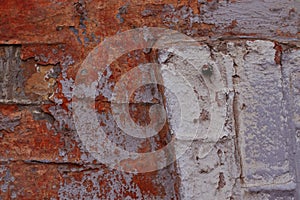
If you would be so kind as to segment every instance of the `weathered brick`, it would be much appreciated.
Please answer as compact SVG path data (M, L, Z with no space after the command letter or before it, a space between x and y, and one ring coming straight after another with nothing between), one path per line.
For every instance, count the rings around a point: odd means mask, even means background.
M131 174L123 173L119 171L109 170L100 166L89 169L73 166L64 166L59 170L63 172L63 181L60 188L58 197L62 199L72 199L76 198L81 199L85 198L96 199L142 199L146 198L153 199L175 199L179 198L177 181L176 178L176 170L174 166L170 166L158 172L154 172L143 174Z
M55 1L50 1L46 0L40 1L32 0L20 3L19 1L15 0L12 1L8 0L1 1L0 14L0 23L2 24L0 30L0 40L2 44L15 44L38 43L59 43L68 39L70 25L74 27L76 14L74 4L77 1L67 1L63 0Z
M11 46L6 45L0 47L1 54L0 59L0 87L0 95L0 102L5 103L37 104L37 103L48 100L48 97L54 93L55 85L56 81L54 71L59 67L51 65L44 66L40 66L33 60L21 61L20 56L20 46L13 45Z
M285 97L286 97L285 104L287 108L285 115L287 117L288 123L286 128L286 132L290 134L290 149L291 155L290 159L294 166L292 166L292 169L295 170L295 181L297 184L296 193L295 197L298 198L300 197L300 192L299 194L300 188L299 181L300 173L299 168L300 164L299 162L300 158L299 151L300 153L299 136L300 136L299 131L299 100L299 84L300 76L299 72L300 50L292 50L288 48L283 52L282 58L282 62L283 70L282 69L283 77L283 85Z
M1 46L0 49L0 83L1 85L0 90L1 100L2 102L7 101L13 101L14 97L22 94L22 88L23 82L22 77L18 76L20 73L20 68L19 68L21 61L19 57L20 53L20 47L18 46Z
M62 177L59 173L56 165L48 164L31 163L27 163L22 161L16 161L18 162L1 163L0 170L0 183L1 181L0 198L5 200L8 199L56 199L58 194L58 190Z
M102 1L29 0L25 2L3 0L0 7L0 44L0 69L0 199L93 199L200 199L299 199L299 176L298 96L299 30L299 1L257 1L173 0L161 1L147 0L142 2L135 0L129 2L117 1L106 2ZM164 169L144 174L129 174L107 168L103 163L106 158L96 160L85 148L77 133L72 111L73 94L78 70L87 56L99 43L120 32L143 26L168 28L179 31L198 40L201 48L196 51L188 42L177 56L159 48L159 57L156 49L137 49L123 55L106 68L96 91L96 102L97 116L110 141L124 149L141 153L163 149L173 137L180 136L182 144L187 143L190 148L179 160ZM130 96L129 115L136 124L146 127L150 122L149 111L151 106L159 104L167 106L168 121L158 135L145 139L135 138L120 129L113 118L111 98L117 82L126 74L129 82L145 76L129 74L133 68L149 62L162 63L180 72L194 87L190 88L200 106L196 108L190 103L191 97L186 91L186 87L175 87L178 97L167 89L154 84L141 87ZM184 117L190 129L200 124L198 137L192 139L193 131L179 132L176 128L180 114L178 100L183 103ZM159 160L150 156L147 163L140 160L125 160L123 164L129 164L140 171L155 166ZM162 67L156 78L162 78L165 84L179 83L179 74L169 78ZM123 38L118 44L134 44L136 38ZM125 83L122 88L127 95L129 84ZM169 151L168 156L173 159L174 151ZM96 78L96 74L89 74L90 78ZM180 56L188 56L185 61ZM212 85L220 90L212 90ZM102 52L105 57L108 52Z
M257 41L247 41L245 46L246 50L244 56L236 58L240 64L237 64L237 74L240 80L236 86L237 94L237 114L239 121L239 135L242 160L242 173L245 186L252 190L277 190L276 187L291 189L295 186L294 180L295 176L293 171L290 171L292 164L289 158L291 153L289 147L291 143L289 132L285 129L287 121L284 113L287 108L284 103L285 99L283 91L282 73L281 71L283 66L276 64L275 59L276 52L274 43L269 41Z

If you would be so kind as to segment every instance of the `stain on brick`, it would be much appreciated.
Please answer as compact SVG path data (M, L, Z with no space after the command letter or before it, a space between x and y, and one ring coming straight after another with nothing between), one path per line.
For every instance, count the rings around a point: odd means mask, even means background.
M20 46L2 46L4 45L0 46L0 85L1 83L0 92L0 96L1 94L0 100L5 103L8 102L12 102L17 98L22 98L23 95L24 97L23 90L23 85L24 81L21 73L22 73L20 66L21 62L20 57Z

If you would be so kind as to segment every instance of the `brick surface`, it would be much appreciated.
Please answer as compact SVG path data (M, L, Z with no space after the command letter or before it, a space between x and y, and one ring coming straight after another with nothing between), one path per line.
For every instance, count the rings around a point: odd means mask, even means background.
M241 71L241 79L247 80L247 83L240 82L238 88L240 93L240 99L241 103L246 108L240 114L241 126L241 133L244 137L243 148L245 159L244 157L245 182L254 187L261 179L259 185L270 184L281 184L289 182L292 178L289 172L289 163L288 159L289 155L289 136L284 129L285 120L283 116L284 110L286 109L282 103L284 99L282 91L281 74L281 66L276 64L274 59L275 55L274 43L270 42L255 41L253 42L247 42L246 47L248 49L247 54L244 58L244 65Z
M299 93L300 2L296 0L244 1L235 0L225 1L208 0L188 1L161 0L131 1L100 1L30 0L26 1L2 0L0 8L0 199L198 199L299 199L300 156ZM165 158L177 160L165 168L146 173L128 173L109 168L105 163L110 155L104 152L102 159L96 159L86 146L78 133L79 127L73 117L76 100L74 93L79 71L90 52L98 45L123 31L144 27L144 41L149 42L151 35L148 27L157 27L175 30L197 41L196 47L190 44L191 40L185 38L184 46L158 49L142 48L128 52L106 66L101 78L97 79L98 73L89 73L87 80L97 80L95 101L86 107L95 105L99 126L104 130L109 141L127 151L140 153L160 151L175 138L179 145L165 152ZM122 108L118 113L125 122L129 117L140 127L145 127L151 123L150 117L153 105L163 105L167 111L167 121L157 135L147 138L135 138L120 127L113 115L113 107L118 106ZM161 165L161 159L149 156L146 163L141 158L122 160L122 167L132 167L139 171ZM118 85L122 94L128 95L129 107L128 115L123 115L126 111L123 102L115 102L113 92ZM119 40L107 49L111 53L117 53L123 44L136 44L137 36ZM148 84L138 88L130 95L128 87L138 83L138 79L160 82L163 86ZM147 63L161 64L157 70L132 71ZM166 44L175 35L153 41L157 45ZM88 124L92 115L81 111L81 115ZM182 146L187 147L185 154L177 154ZM94 59L92 64L97 66L103 61ZM163 116L153 115L158 122L162 121ZM101 56L108 57L107 52L102 52ZM85 88L86 93L92 91Z

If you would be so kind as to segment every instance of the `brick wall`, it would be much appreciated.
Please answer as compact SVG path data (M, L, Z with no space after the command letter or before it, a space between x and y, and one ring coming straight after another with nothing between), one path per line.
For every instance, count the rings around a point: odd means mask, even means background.
M158 0L133 1L47 0L2 0L0 6L0 199L201 199L300 199L300 96L300 2L284 0L245 1L235 0L162 1ZM149 126L155 126L156 134L149 137L135 137L135 129L141 129L140 134L149 133ZM90 124L94 116L97 120L97 127L104 131L105 138L98 136ZM122 152L109 152L110 144L118 147L134 157L122 157ZM84 107L77 106L82 100L81 93L86 99ZM100 65L104 66L102 74L98 75ZM168 112L163 112L157 108L163 108ZM147 63L154 63L147 69ZM148 27L165 28L152 29ZM138 32L129 32L134 29Z

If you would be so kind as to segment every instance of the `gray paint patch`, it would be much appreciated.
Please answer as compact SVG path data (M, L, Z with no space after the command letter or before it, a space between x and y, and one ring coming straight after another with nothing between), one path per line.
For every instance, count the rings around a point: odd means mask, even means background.
M236 20L237 24L233 31L241 32L246 34L255 33L260 35L275 36L277 35L279 30L283 33L297 34L299 30L300 2L287 0L280 1L274 0L260 1L262 0L244 0L231 3L228 3L228 1L223 1L216 3L214 0L213 2L204 4L201 8L201 13L205 13L201 17L204 23L215 24L217 31L226 31L231 24L233 20Z
M20 58L20 46L16 46L13 45L9 46L0 46L0 102L25 102L27 101L24 94L24 81L22 75L22 71L20 68L21 61Z
M6 117L1 114L0 115L0 131L4 130L7 131L13 132L16 126L18 126L20 124L21 116L16 116L12 119L8 117Z

